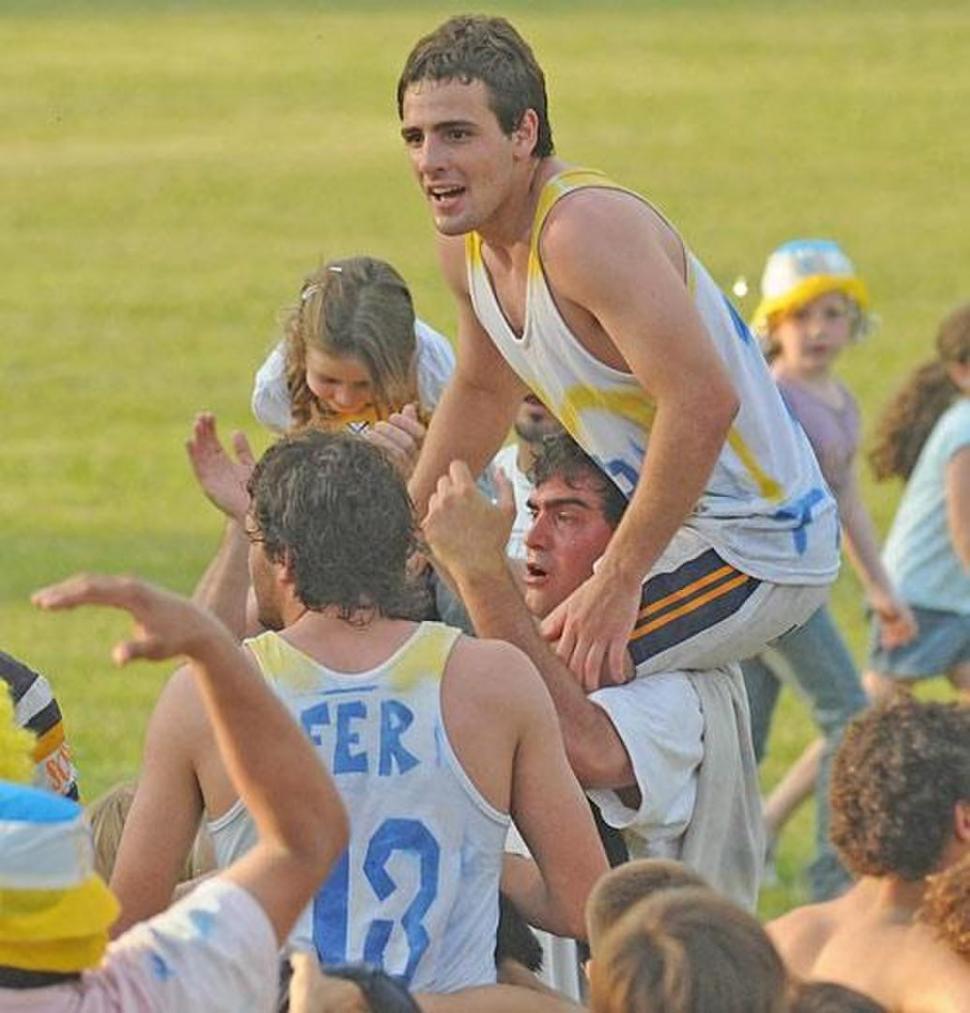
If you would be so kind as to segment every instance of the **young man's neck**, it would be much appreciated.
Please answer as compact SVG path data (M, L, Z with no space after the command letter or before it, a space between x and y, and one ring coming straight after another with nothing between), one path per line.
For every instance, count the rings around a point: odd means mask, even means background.
M550 178L560 172L565 166L557 157L550 156L534 160L523 166L519 185L492 218L477 230L490 251L498 255L513 259L521 248L527 255L531 242L532 229L539 198L543 188Z

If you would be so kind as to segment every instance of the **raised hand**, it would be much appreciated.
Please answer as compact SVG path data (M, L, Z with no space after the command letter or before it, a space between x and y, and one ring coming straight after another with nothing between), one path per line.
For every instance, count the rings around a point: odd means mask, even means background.
M135 622L131 637L113 646L112 657L116 664L123 665L135 659L163 660L181 655L203 661L208 648L219 639L232 639L224 627L212 616L182 597L135 578L89 574L80 574L36 591L31 598L33 604L45 610L63 610L89 605L105 606L129 612Z
M496 473L497 503L490 502L477 487L469 469L463 461L452 462L447 474L441 476L429 501L428 510L422 525L423 534L436 559L457 579L460 573L488 571L505 564L505 551L516 512L513 489L509 480L501 470Z
M379 421L365 431L365 437L378 446L388 454L406 481L409 478L416 464L426 433L426 427L420 422L416 405L412 403L404 406L403 410L391 414L387 420Z
M196 416L191 437L186 443L186 449L192 469L199 484L206 496L219 510L240 523L244 522L250 500L247 485L254 466L254 457L245 435L237 430L232 437L235 460L224 448L217 434L215 415L205 412Z

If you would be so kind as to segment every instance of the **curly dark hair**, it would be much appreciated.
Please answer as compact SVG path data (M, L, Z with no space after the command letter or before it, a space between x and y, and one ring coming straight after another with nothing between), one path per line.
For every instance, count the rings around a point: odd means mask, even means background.
M857 875L896 876L912 882L936 870L953 825L954 809L958 803L970 801L970 707L957 703L921 702L902 692L896 697L858 716L848 727L834 761L831 782L831 838L848 868Z
M417 42L408 57L397 86L397 102L399 118L403 118L404 94L410 86L423 80L442 81L458 81L464 84L480 81L487 87L490 106L505 133L510 134L518 127L526 110L532 108L538 117L538 135L533 154L540 158L552 155L554 151L544 76L529 45L506 19L499 17L460 15L451 18Z
M536 446L534 462L529 474L530 481L537 487L554 478L562 478L568 485L575 487L584 480L592 480L601 496L603 512L607 521L613 529L617 526L628 504L626 499L615 484L592 457L588 455L568 433L561 431L547 436Z
M938 419L960 394L948 371L947 364L970 362L970 302L951 312L940 325L936 339L938 358L916 368L886 408L878 423L869 461L877 481L896 476L906 480L910 477L923 447Z
M414 509L402 479L390 460L370 442L349 432L308 430L282 439L269 448L257 464L250 479L251 519L268 558L274 562L287 561L298 598L311 611L336 606L342 619L359 621L374 613L390 617L415 617L424 606L419 589L408 579L407 563L419 544Z

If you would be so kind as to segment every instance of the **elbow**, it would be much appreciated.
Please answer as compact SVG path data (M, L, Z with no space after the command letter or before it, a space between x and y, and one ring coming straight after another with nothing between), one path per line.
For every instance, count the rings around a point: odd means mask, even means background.
M617 790L630 784L634 780L632 770L626 750L619 741L610 744L603 741L603 736L578 738L571 741L567 738L566 743L567 758L577 780L584 789Z

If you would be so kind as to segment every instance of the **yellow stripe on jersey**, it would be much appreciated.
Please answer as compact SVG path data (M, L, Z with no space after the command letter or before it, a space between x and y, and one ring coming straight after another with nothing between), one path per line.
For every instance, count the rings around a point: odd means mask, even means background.
M33 750L33 758L35 763L40 763L55 752L61 746L65 739L63 721L59 721L37 738Z
M728 593L751 579L747 574L739 573L738 576L715 587L704 594L697 596L679 607L637 628L630 638L631 643L685 615L697 610L706 604Z
M732 426L727 437L727 443L738 457L756 484L762 497L771 501L780 502L784 497L784 491L777 481L765 473L758 463L754 454L746 444L738 431Z
M411 688L423 679L432 678L437 681L441 678L449 654L461 631L439 623L425 622L422 627L419 637L410 644L404 655L391 666L390 675L391 686L396 690L403 691Z
M290 690L298 692L310 690L319 684L321 677L315 662L275 633L269 631L255 638L246 641L245 644L256 658L264 678Z
M641 390L603 390L583 385L574 385L565 392L557 412L559 419L571 434L580 431L580 417L583 412L599 410L628 419L645 432L649 432L656 413L655 403Z

